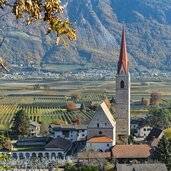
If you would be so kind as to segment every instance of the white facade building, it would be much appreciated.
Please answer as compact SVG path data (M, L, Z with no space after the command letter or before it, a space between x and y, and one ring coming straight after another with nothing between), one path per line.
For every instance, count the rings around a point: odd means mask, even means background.
M87 128L87 137L88 139L86 143L86 149L87 151L91 150L96 151L104 151L108 149L116 143L116 124L115 120L113 116L109 110L104 101L98 108L94 116L91 120Z
M152 129L152 127L148 126L143 126L137 129L138 131L137 135L138 137L142 137L146 138L151 131Z
M87 134L87 125L61 125L63 124L57 125L51 124L50 126L50 130L51 136L52 138L56 138L59 137L64 138L73 142L76 141L82 141L86 140Z
M97 151L102 152L109 151L109 148L113 146L114 144L113 145L113 140L107 137L103 136L96 136L98 137L93 137L89 139L86 143L86 150L89 151Z

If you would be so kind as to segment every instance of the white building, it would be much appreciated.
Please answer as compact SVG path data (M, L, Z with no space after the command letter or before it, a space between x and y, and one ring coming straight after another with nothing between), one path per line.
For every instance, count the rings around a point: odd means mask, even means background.
M30 135L33 136L38 136L40 133L40 124L34 121L30 120L29 131L30 129Z
M113 140L107 137L103 136L96 136L98 137L93 137L89 139L86 143L86 150L89 151L97 151L102 152L109 151L109 148L113 146Z
M60 125L51 124L50 127L50 134L52 138L56 138L59 137L64 138L73 142L76 141L82 141L86 140L87 134L87 125L64 125L60 124Z
M104 101L98 108L94 116L91 120L87 128L87 137L88 139L86 143L86 149L87 151L91 150L98 151L103 151L108 150L111 146L115 145L116 141L116 133L115 135L116 129L116 124L115 120L105 103Z
M146 138L151 131L152 129L152 127L148 126L144 126L140 127L137 129L138 133L137 132L137 137L141 137Z

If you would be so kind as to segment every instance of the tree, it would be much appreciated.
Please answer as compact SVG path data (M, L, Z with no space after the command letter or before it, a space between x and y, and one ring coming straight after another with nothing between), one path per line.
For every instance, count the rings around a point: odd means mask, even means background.
M161 94L162 93L154 92L152 94L151 92L150 99L150 104L153 105L159 104L159 103L162 97Z
M149 104L149 99L144 99L142 96L142 105L148 106Z
M0 170L4 171L7 170L13 170L13 166L9 166L8 163L8 162L10 159L10 154L8 153L6 154L0 153L0 159L1 163L4 163L0 165Z
M57 125L62 124L66 124L66 122L62 120L56 119L52 121L52 124L56 124Z
M49 90L50 88L51 87L47 84L43 85L43 87L45 90Z
M13 147L11 142L10 139L1 135L0 136L0 150L3 150L4 149L10 152L11 150L12 152Z
M104 99L104 101L108 108L110 109L111 105L111 104L107 96L105 96Z
M85 165L82 164L76 167L73 163L71 163L67 162L64 166L64 170L67 171L98 171L98 169L99 171L98 166L91 165L89 164L90 165L84 164Z
M72 111L76 109L76 104L73 102L71 101L66 103L66 108L68 111Z
M80 108L81 111L85 109L85 105L82 101Z
M64 40L64 36L65 34L68 38L68 39L72 41L76 40L76 32L72 27L74 24L68 21L68 19L63 19L63 16L61 15L64 11L64 9L61 5L59 0L16 0L12 1L8 0L0 0L0 8L6 13L7 10L9 14L9 9L10 7L10 12L14 14L15 15L17 20L21 19L25 21L26 25L28 25L34 22L43 20L48 26L47 34L51 33L51 32L55 34L56 38L56 44L59 44L60 41L67 45L67 43L65 39Z
M49 132L48 124L47 124L44 122L42 122L40 126L40 135L43 136L47 136Z
M5 150L9 152L9 153L4 154L2 153L0 153L0 160L3 164L4 162L4 165L0 165L0 170L12 170L12 168L10 165L9 167L7 163L10 159L10 154L9 154L12 150L13 148L13 146L9 138L5 137L1 135L0 136L0 150Z
M110 103L115 104L116 104L116 101L113 96L112 99L111 98Z
M171 170L171 141L170 141L164 136L163 136L160 141L157 148L156 147L155 151L157 155L156 156L158 160L164 163L165 163L169 170L170 168Z
M152 127L158 127L162 129L164 129L169 128L167 127L171 124L170 123L169 119L171 114L169 110L164 108L162 108L152 107L149 112L149 113L146 118L148 124Z
M169 128L164 131L165 136L169 139L171 139L171 128Z
M114 165L112 163L108 162L106 162L105 165L104 170L107 171L113 171L114 169Z
M40 85L39 84L35 84L33 87L34 90L39 90L40 89Z
M64 169L66 171L76 171L77 170L73 163L69 162L67 162L66 164L65 162Z
M75 103L78 99L81 99L81 94L77 92L75 94L74 92L71 96L71 101L72 99Z
M15 134L15 135L19 136L18 135L24 136L28 136L30 131L29 130L30 120L28 115L25 111L21 110L17 112L14 117L13 124L13 128L12 128Z

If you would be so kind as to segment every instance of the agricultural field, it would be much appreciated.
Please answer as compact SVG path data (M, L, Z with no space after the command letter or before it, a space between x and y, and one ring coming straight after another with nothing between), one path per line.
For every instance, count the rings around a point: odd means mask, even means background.
M65 109L66 103L72 100L72 94L79 94L80 96L76 101L77 105L82 103L86 106L91 103L98 104L103 100L104 96L106 96L110 99L115 96L115 81L50 81L30 80L28 81L0 81L0 130L8 129L11 125L14 114L19 110L25 110L29 115L30 119L37 122L41 122L50 123L54 120L63 120L67 124L72 123L73 120L79 118L82 123L88 123L93 116L95 112L90 110L77 110L70 112ZM139 83L134 81L131 86L131 102L140 101L142 100L142 98L149 100L150 98L150 94L155 91L160 92L165 105L170 105L171 101L171 82L143 82ZM148 112L148 106L131 106L131 116L135 118L138 117L144 117ZM39 88L35 90L34 86L38 83ZM48 89L46 86L46 89L44 85L48 85Z

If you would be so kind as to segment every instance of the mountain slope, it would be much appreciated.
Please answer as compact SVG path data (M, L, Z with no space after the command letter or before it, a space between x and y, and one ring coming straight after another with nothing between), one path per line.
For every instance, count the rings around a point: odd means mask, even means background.
M71 64L80 64L88 67L86 68L102 67L107 68L115 66L118 58L123 21L126 28L127 44L127 48L129 55L131 70L142 71L152 69L171 71L171 50L171 3L167 0L85 0L64 0L63 3L65 7L66 15L70 17L70 21L76 22L77 36L77 41L71 44L68 48L61 45L57 47L54 44L54 38L50 35L45 37L46 26L41 27L44 24L38 23L30 27L26 27L22 24L17 24L12 16L5 17L0 20L1 28L7 36L7 38L0 50L0 54L9 59L10 62L19 62L29 63L30 60L39 63Z

